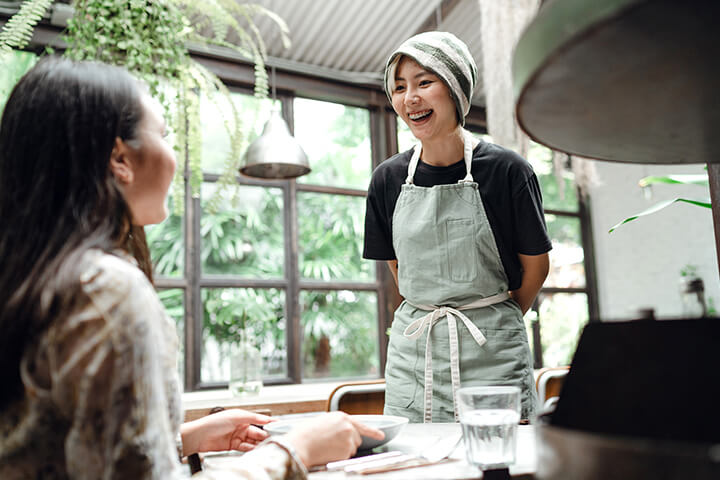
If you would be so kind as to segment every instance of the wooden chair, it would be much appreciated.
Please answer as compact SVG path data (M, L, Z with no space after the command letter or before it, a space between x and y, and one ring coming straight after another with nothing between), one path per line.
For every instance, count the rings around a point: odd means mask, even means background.
M375 380L361 381L345 383L338 386L332 391L328 399L326 407L326 411L341 411L351 414L382 414L384 406L385 386L385 379Z
M570 366L561 366L557 367L547 367L539 370L536 379L536 387L538 395L538 400L542 410L546 410L552 408L559 397L563 382L569 370Z

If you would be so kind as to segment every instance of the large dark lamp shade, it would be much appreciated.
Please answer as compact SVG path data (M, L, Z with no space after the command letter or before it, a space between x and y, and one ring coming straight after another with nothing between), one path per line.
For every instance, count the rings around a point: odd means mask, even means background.
M262 134L251 143L246 152L240 170L241 174L251 177L267 179L286 179L295 178L310 173L310 169L307 156L297 140L292 136L286 123L277 111L273 111L263 130Z
M513 69L517 119L521 127L533 139L553 149L576 155L610 161L655 164L720 163L720 145L716 133L720 127L720 35L718 31L720 0L552 0L545 3L519 40L514 55Z

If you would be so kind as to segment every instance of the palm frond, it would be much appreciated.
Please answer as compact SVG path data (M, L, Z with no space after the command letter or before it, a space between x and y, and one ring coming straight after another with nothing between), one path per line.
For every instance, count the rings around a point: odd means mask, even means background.
M640 179L638 183L640 187L646 187L655 184L678 184L708 186L709 182L707 174L680 174L676 175L654 176L648 176Z
M618 223L608 230L611 233L620 226L641 217L655 213L675 203L682 202L710 209L711 208L711 204L710 200L702 200L683 198L676 198L660 202L641 212L629 217Z

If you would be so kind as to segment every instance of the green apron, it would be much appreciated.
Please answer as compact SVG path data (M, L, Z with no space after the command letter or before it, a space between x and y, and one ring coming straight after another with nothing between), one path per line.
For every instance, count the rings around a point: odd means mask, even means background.
M398 262L398 281L400 293L405 299L396 311L391 330L385 375L386 379L385 414L404 416L412 422L431 421L448 422L457 421L456 394L459 387L483 385L515 385L521 388L522 418L529 419L534 416L536 401L531 357L521 309L508 295L508 282L478 188L471 174L472 149L476 142L468 131L463 131L466 177L455 184L420 187L412 183L421 152L420 144L416 146L408 168L408 176L399 196L393 216L393 244Z

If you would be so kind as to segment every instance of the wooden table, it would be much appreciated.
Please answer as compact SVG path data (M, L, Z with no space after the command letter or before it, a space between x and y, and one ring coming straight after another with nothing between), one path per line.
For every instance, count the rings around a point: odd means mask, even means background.
M315 471L310 473L310 480L339 480L349 478L355 479L366 478L370 480L428 480L432 479L459 480L482 479L481 470L467 463L463 446L461 443L451 456L451 461L444 463L368 475L347 474L341 471ZM375 453L398 450L407 453L417 454L431 447L442 439L462 433L460 424L440 423L432 424L409 424L389 444L376 448ZM534 478L537 463L536 456L535 435L534 426L520 425L518 429L516 463L509 469L513 479L529 480ZM210 463L212 467L222 468L222 461L232 461L232 457L222 458L215 455Z

